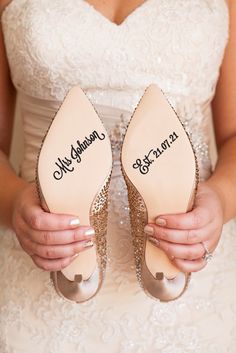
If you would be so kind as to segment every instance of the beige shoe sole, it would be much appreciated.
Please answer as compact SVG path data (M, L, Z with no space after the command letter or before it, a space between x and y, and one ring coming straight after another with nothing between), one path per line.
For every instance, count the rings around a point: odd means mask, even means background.
M92 225L95 229L95 245L80 253L71 264L61 271L51 272L51 277L58 294L65 298L78 302L83 302L93 297L97 292L102 284L106 263L106 234L107 212L107 193L112 165L112 157L110 141L106 131L94 108L80 87L76 86L69 91L51 124L42 144L38 159L36 177L39 192L43 207L49 212L79 216L81 225Z
M156 216L167 214L184 213L192 208L194 198L198 182L198 170L196 157L192 145L186 132L177 115L161 91L156 85L152 84L147 88L132 117L124 138L121 155L121 163L128 190L132 231L134 244L137 277L142 287L151 297L166 301L174 300L184 292L187 286L190 274L181 272L173 264L164 252L149 241L143 230L144 226L148 223L155 223Z

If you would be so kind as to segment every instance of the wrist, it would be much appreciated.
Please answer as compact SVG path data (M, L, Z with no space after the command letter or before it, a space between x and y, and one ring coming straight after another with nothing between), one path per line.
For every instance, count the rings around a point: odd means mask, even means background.
M206 185L210 187L215 193L217 196L221 206L223 218L223 223L226 223L229 219L228 215L227 214L227 209L226 204L227 206L226 197L222 185L216 180L212 177L211 177L206 181Z
M4 223L9 227L12 229L13 229L13 216L15 208L15 206L17 202L17 200L22 191L29 185L27 182L20 178L18 178L15 181L14 185L12 185L11 192L9 196L9 202L8 213L6 209L6 211L5 218L4 216L5 221Z

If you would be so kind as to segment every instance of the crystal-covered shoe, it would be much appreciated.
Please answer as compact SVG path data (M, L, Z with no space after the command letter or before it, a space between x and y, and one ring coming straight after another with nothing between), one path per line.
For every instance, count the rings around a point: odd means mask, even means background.
M130 210L130 215L137 275L138 280L147 294L162 301L168 301L176 299L185 291L190 277L190 273L182 273L171 261L163 251L152 243L144 232L144 228L147 223L155 223L156 216L165 214L186 212L192 208L198 182L198 173L197 160L190 140L178 116L158 86L152 84L146 90L134 112L126 132L123 143L121 155L121 162L123 174L127 185Z
M68 93L53 120L42 143L38 159L36 174L36 182L43 208L50 212L77 215L81 225L92 225L95 230L95 244L79 254L70 265L60 271L51 272L51 277L56 290L60 296L76 302L83 302L93 297L98 291L102 284L106 265L106 237L107 215L107 198L112 162L112 157L110 141L106 131L94 108L80 87L75 86Z

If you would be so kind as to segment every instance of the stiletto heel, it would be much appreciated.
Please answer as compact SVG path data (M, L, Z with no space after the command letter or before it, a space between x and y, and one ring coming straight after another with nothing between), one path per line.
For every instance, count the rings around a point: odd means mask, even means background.
M105 129L93 107L80 87L76 86L69 91L52 122L42 144L38 159L36 174L36 181L41 202L45 210L51 212L78 215L81 225L92 225L95 230L95 246L89 246L74 259L71 264L62 270L51 273L51 278L58 294L67 299L78 302L83 302L93 297L98 291L102 284L106 266L106 237L107 215L107 199L112 163L112 157L110 141Z
M186 212L192 208L198 182L198 169L196 156L188 136L176 113L161 91L156 85L152 84L146 90L132 116L124 138L121 155L121 164L124 177L127 185L130 208L130 215L137 277L141 285L147 294L162 301L168 301L176 299L186 290L190 277L190 273L183 273L175 267L164 252L153 243L144 232L144 228L147 223L154 223L157 216L165 214Z

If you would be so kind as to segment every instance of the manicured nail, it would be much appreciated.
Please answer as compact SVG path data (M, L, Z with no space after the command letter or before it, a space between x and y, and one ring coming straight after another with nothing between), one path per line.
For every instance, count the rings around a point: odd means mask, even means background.
M148 225L146 225L144 229L144 232L149 235L153 235L154 234L154 230L153 227L152 227Z
M69 226L78 226L80 224L80 220L77 218L75 218L71 220L69 224L71 225Z
M86 230L84 234L87 236L91 236L95 234L95 233L94 229L90 229Z
M156 224L160 226L166 226L166 220L161 218L157 218L156 220Z
M153 244L156 246L159 246L160 245L160 241L156 238L152 237L148 237L148 240Z
M89 242L85 242L83 246L85 247L83 248L92 247L94 245L93 241L87 241Z

